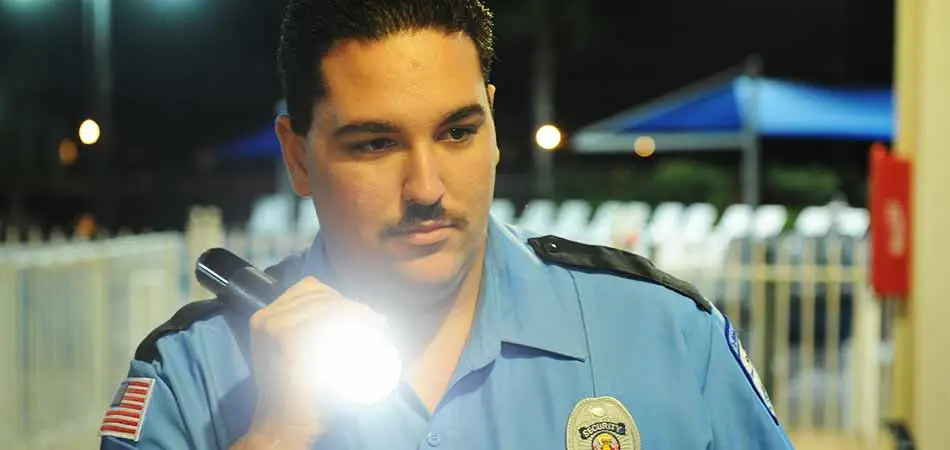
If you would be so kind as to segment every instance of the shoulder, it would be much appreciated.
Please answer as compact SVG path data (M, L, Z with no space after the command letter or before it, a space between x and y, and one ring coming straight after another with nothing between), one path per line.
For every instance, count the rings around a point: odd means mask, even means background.
M526 243L544 264L559 266L569 271L588 274L601 274L627 281L627 284L640 285L644 284L665 291L668 295L660 295L664 298L675 297L690 301L700 310L707 313L713 313L714 307L694 286L659 269L647 258L615 248L586 244L551 235L526 237Z
M202 321L206 321L215 316L220 315L224 307L222 303L216 299L209 299L189 303L182 307L168 320L152 330L139 344L135 352L134 359L145 362L149 362L160 359L157 342L166 336L173 335L188 330L195 324Z
M144 362L151 362L161 359L162 355L159 348L159 341L186 333L192 338L202 339L204 329L210 329L214 335L220 335L222 330L233 333L234 323L233 311L228 311L224 303L215 298L191 302L183 306L169 319L152 330L139 344L136 349L134 359ZM299 270L301 255L295 254L268 268L264 271L278 280L286 280Z

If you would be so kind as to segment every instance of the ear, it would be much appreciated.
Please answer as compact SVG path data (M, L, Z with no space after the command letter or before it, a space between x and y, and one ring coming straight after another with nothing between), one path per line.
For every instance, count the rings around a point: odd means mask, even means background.
M492 111L492 120L494 120L494 99L496 90L496 86L490 83L486 85L489 104ZM500 150L497 145L497 141L496 139L495 146L494 164L496 168L500 161Z
M277 119L275 123L275 132L279 141L286 169L289 173L294 191L299 197L307 197L311 194L309 186L308 177L309 173L306 160L307 154L306 149L305 136L301 136L295 133L289 116L282 114Z

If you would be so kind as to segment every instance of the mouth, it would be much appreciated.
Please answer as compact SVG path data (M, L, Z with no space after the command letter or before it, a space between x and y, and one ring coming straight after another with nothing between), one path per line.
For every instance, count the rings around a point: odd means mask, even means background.
M439 244L448 239L452 230L458 228L452 221L426 221L412 226L400 229L392 233L392 237L414 246L429 246Z

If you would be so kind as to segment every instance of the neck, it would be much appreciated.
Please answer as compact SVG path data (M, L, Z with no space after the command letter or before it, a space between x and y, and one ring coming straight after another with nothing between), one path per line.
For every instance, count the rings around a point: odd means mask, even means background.
M397 342L401 344L401 349L406 366L406 374L412 389L429 412L435 411L448 389L469 337L478 305L479 293L482 288L482 275L484 271L484 250L472 262L451 298L446 303L443 316L420 321L417 325L412 325L412 320L403 323L411 327L402 329L401 336L396 337Z
M478 250L462 265L462 269L453 281L435 289L412 284L379 282L367 283L365 278L353 280L337 278L342 293L355 300L386 298L385 302L369 305L388 318L390 332L394 343L402 356L406 376L415 393L429 411L434 411L448 389L473 325L481 289L488 243L486 237ZM411 307L419 304L419 299L426 299L423 307ZM338 275L360 273L353 271L346 271Z
M367 283L365 276L352 276L366 271L346 270L340 267L334 268L337 289L346 297L366 303L380 313L387 317L390 328L406 362L415 360L438 340L447 335L467 334L473 322L483 278L487 244L486 239L480 249L463 265L459 275L449 282L438 286L414 284L403 281L383 282L377 278L373 283ZM419 298L427 299L421 305ZM385 299L385 301L375 301L371 299Z
M440 341L452 341L461 338L463 344L473 323L483 279L485 254L482 248L465 267L465 270L451 288L419 293L437 301L427 303L432 307L413 309L398 308L398 303L387 315L390 319L407 362L418 360L426 353L443 345Z

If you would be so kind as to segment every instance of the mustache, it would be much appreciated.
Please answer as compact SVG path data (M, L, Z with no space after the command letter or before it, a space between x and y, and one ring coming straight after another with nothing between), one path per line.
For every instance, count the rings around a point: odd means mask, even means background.
M441 202L437 202L430 205L424 205L416 203L411 203L406 206L405 214L399 222L390 226L386 227L382 233L383 238L408 233L421 226L434 224L439 226L463 228L469 223L461 213L445 208Z

